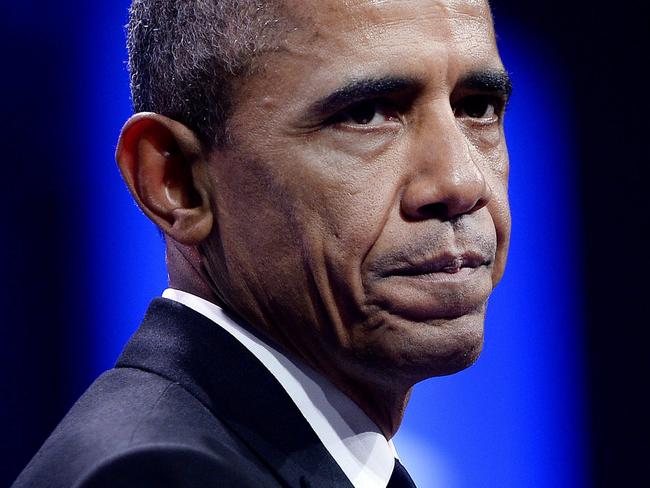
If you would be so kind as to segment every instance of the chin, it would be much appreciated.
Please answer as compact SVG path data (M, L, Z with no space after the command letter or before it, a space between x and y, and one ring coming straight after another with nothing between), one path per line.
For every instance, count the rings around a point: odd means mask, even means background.
M484 341L484 326L485 306L481 310L455 318L414 321L394 316L387 317L379 326L375 325L370 332L366 330L366 347L364 352L355 354L368 364L372 364L376 374L405 383L413 384L432 377L450 375L466 369L476 362L482 350Z
M468 368L477 361L482 351L484 342L484 313L469 315L446 321L442 324L431 324L431 330L422 331L413 338L413 349L422 353L416 364L420 366L417 380L421 381L430 377L450 375Z
M461 343L450 348L449 355L442 357L438 356L432 362L429 368L425 367L418 381L421 381L430 377L451 375L461 371L471 366L478 360L483 348L483 338L481 334L481 338L464 338Z

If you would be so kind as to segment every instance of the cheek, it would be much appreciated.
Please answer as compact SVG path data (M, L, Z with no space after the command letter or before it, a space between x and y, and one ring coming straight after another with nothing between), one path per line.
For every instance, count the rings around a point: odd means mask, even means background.
M493 269L492 278L493 285L496 285L503 275L509 246L511 221L508 193L509 165L509 159L502 126L493 129L485 130L467 137L469 141L474 160L479 164L484 177L491 190L491 199L487 206L496 233L497 243L497 248L495 264Z
M497 235L497 253L493 276L493 284L496 285L501 278L504 272L509 246L511 226L511 218L508 194L509 163L507 151L505 144L501 145L491 161L490 171L490 185L492 189L492 201L487 205L493 220Z
M301 241L301 248L306 266L306 272L314 282L320 297L325 301L332 317L360 310L365 301L361 273L362 263L381 234L394 207L396 199L396 164L387 160L386 156L377 158L370 162L352 156L346 151L336 151L329 148L319 154L312 151L305 152L296 167L295 179L290 186L295 205L292 211ZM349 323L355 319L348 317L343 321Z
M343 275L359 269L359 264L379 234L392 205L394 176L381 161L369 164L343 151L332 151L329 147L319 150L319 145L293 145L291 154L270 153L266 158L248 156L215 169L214 174L217 216L221 235L229 241L223 243L229 258L248 267L251 272L258 266L279 268L282 273L304 274L306 264L311 275L325 273Z
M281 191L286 191L300 223L306 226L320 228L324 234L337 238L347 238L355 227L371 221L377 207L381 207L381 195L377 195L377 186L372 184L381 176L382 169L378 161L381 151L373 152L371 159L366 151L354 152L338 140L336 144L332 144L331 137L324 137L321 133L293 142L291 154L279 155L280 164L274 165L279 177L274 178L282 187Z
M303 167L299 199L305 204L298 212L304 212L305 222L316 218L316 223L310 223L311 230L318 233L312 237L321 238L330 257L340 262L345 260L345 267L358 266L380 234L395 205L396 185L396 175L394 169L397 165L388 163L379 158L370 163L358 158L351 158L349 154L340 154L330 151L327 156L319 160L320 164L315 168L308 165Z
M295 222L295 204L286 182L274 170L273 162L248 155L242 155L214 166L212 177L214 184L213 192L218 237L215 241L220 248L222 272L234 286L246 287L253 293L263 295L263 291L281 286L285 292L289 294L289 287L302 285L304 281L299 276L301 252L300 234Z

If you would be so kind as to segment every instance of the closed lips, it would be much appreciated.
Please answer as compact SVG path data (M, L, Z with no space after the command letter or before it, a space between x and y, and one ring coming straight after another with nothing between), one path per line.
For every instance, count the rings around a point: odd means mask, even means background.
M395 276L415 276L436 273L456 274L464 268L476 268L480 266L490 266L491 260L477 253L468 252L460 255L445 254L430 258L426 258L418 260L410 260L406 263L387 270L381 273L382 277Z

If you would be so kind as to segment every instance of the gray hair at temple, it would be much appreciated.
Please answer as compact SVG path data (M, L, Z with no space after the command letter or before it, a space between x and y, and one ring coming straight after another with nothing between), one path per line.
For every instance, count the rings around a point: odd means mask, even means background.
M183 123L195 132L202 141L210 146L223 144L226 140L226 123L232 106L232 93L237 80L249 73L258 54L263 51L274 49L281 19L280 1L244 0L132 0L127 31L132 100L136 112L156 112Z

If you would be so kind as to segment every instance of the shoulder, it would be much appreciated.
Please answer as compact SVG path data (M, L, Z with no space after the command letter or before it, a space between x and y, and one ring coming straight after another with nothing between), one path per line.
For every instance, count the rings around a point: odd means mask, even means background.
M156 445L142 445L119 453L112 457L104 459L99 463L89 469L72 485L76 488L154 488L217 487L221 486L254 488L276 486L277 482L268 474L252 464L246 458L239 456L224 456L216 452L211 452L191 446L154 444Z
M194 396L178 384L156 374L132 368L117 368L109 371L100 377L76 403L14 484L14 488L31 487L89 487L154 486L159 487L214 486L274 486L274 482L255 455L217 418Z

